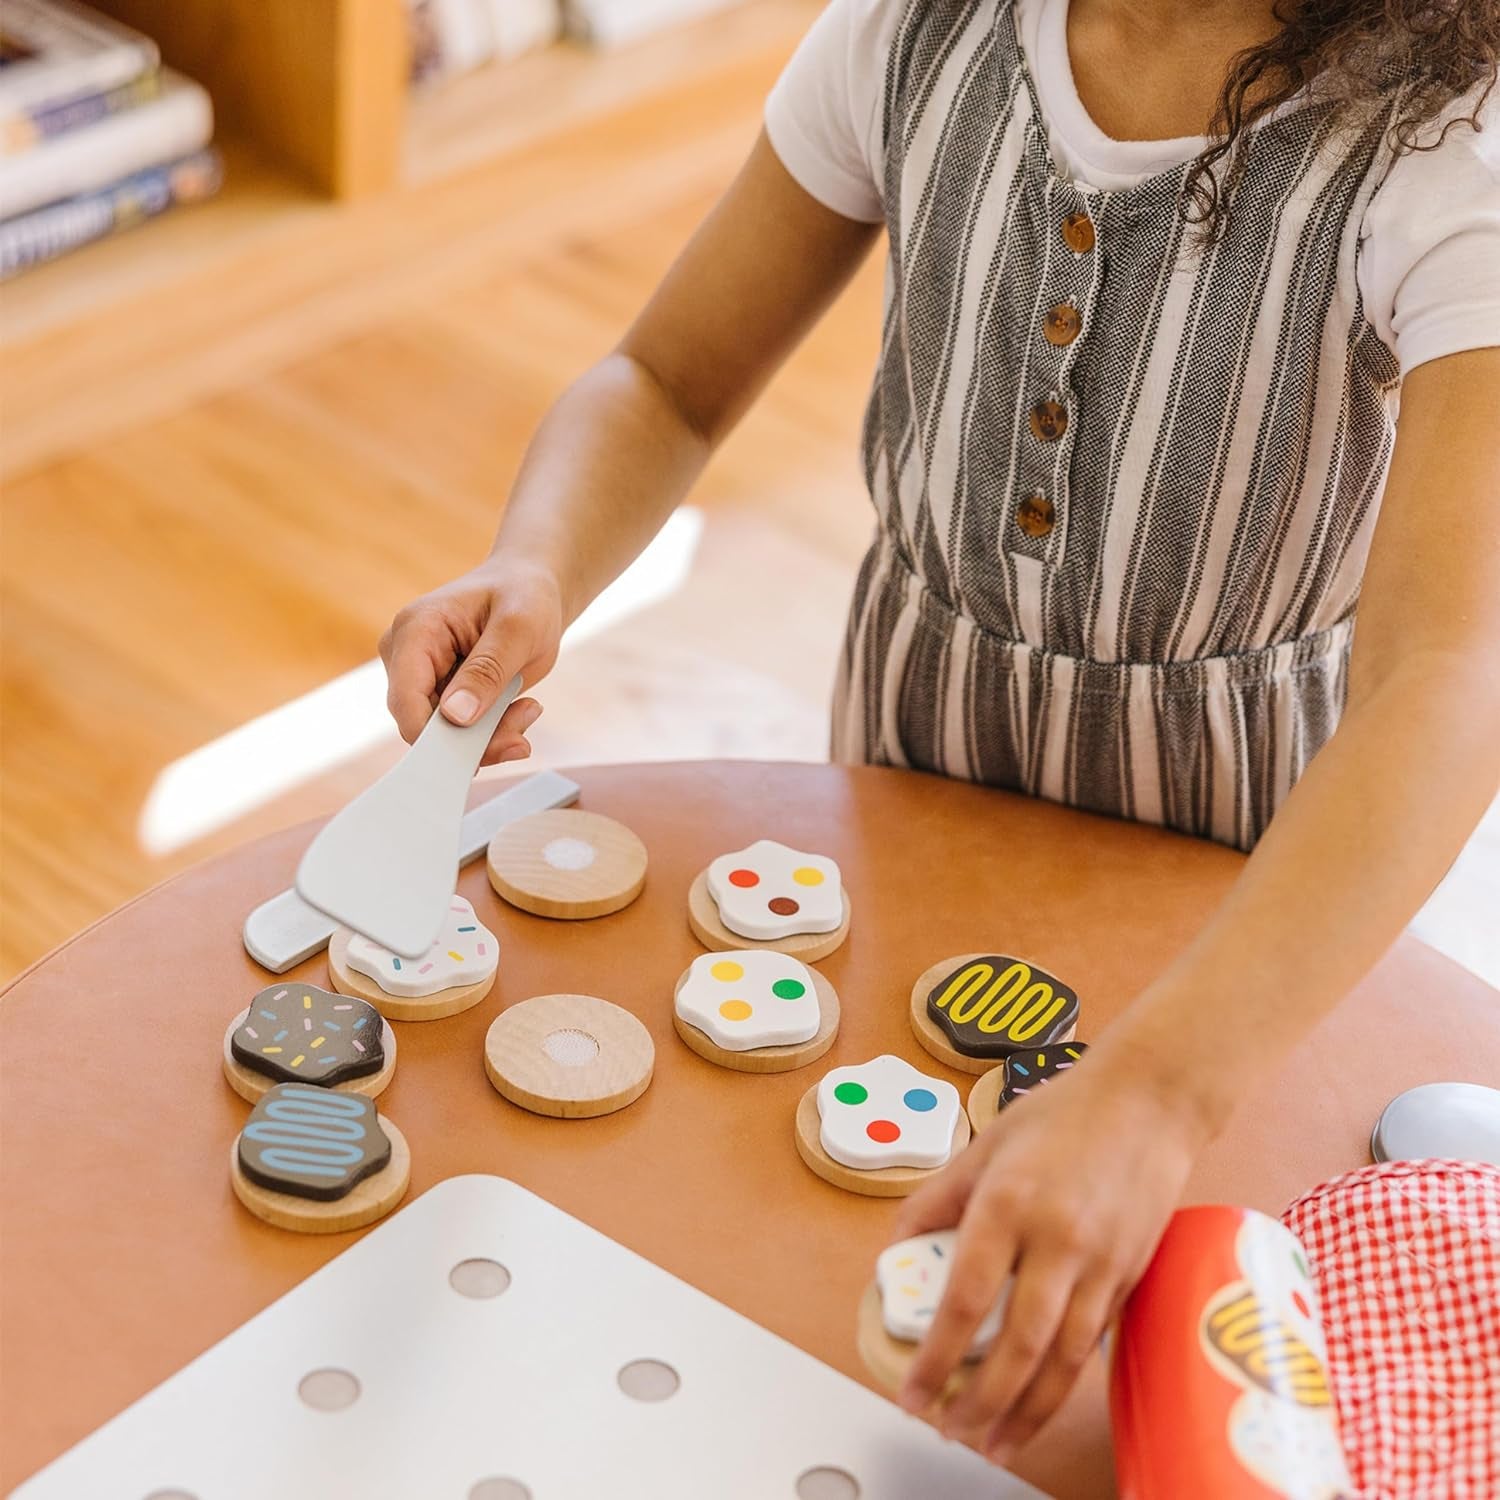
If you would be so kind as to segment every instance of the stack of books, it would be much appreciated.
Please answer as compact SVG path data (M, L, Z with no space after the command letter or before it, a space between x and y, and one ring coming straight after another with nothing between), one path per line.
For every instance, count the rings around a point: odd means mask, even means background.
M210 98L200 86L162 66L153 41L71 0L5 0L0 12L0 279L216 190L221 178L221 160L209 146L213 125Z

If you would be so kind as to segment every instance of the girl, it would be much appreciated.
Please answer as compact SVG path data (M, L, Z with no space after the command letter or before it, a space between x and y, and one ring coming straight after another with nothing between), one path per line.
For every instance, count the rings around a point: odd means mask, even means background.
M1007 1277L1015 1277L1003 1334L941 1423L1001 1462L1053 1412L1149 1258L1197 1155L1243 1097L1379 957L1430 893L1500 786L1500 133L1490 99L1500 47L1497 0L832 0L774 92L752 157L616 351L562 396L534 440L487 562L399 613L383 644L394 716L410 740L438 703L453 722L469 723L516 671L532 684L552 666L562 628L648 541L787 354L842 288L883 225L890 246L884 338L862 444L877 533L857 582L833 711L836 756L932 769L1218 839L1254 851L1225 905L1070 1074L1013 1111L907 1205L898 1233L961 1225L951 1286L902 1396L913 1410L930 1407ZM489 758L519 758L539 706L526 698L504 715Z

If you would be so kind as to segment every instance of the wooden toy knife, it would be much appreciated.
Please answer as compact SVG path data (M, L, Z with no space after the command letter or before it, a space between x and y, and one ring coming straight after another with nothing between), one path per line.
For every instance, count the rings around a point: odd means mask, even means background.
M402 957L419 958L438 937L459 869L460 828L469 788L494 729L521 689L519 676L506 686L488 712L468 727L455 726L437 710L401 761L333 818L314 839L301 860L295 879L296 890L305 902Z

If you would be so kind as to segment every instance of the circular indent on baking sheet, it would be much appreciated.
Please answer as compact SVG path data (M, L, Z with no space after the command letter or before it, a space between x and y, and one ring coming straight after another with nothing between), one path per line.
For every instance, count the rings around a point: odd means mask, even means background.
M486 1258L470 1258L457 1263L449 1273L449 1284L459 1295L476 1300L491 1299L504 1293L512 1283L508 1269L499 1262Z
M306 1405L316 1410L331 1412L341 1411L353 1405L360 1395L361 1389L358 1379L348 1371L336 1368L324 1368L309 1372L298 1384L298 1395Z
M667 1400L677 1392L681 1383L679 1375L673 1367L661 1361L652 1359L641 1359L625 1364L617 1374L617 1382L622 1392L633 1399L643 1402L652 1403Z
M176 1489L161 1489L150 1492L143 1500L198 1500L197 1496L187 1491Z
M598 813L576 809L554 809L522 818L499 829L490 843L487 862L491 885L505 901L531 914L560 919L586 919L616 912L634 900L644 885L648 853L639 838L627 827Z
M480 1480L469 1489L466 1500L532 1500L532 1492L530 1488L514 1478L497 1476Z
M542 1049L552 1061L564 1067L583 1067L593 1062L599 1056L600 1048L598 1040L587 1032L574 1028L563 1028L547 1034L542 1040Z
M857 1500L861 1493L861 1488L853 1476L841 1469L819 1466L806 1471L796 1480L795 1493L799 1500Z
M635 1016L615 1005L592 996L559 994L533 998L507 1008L490 1026L485 1043L485 1069L496 1090L512 1102L540 1114L564 1118L589 1118L621 1109L638 1098L651 1081L655 1051L649 1032Z

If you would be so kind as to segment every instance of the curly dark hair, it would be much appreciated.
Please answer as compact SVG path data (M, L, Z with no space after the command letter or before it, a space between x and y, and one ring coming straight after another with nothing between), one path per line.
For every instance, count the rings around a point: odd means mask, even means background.
M1278 0L1273 11L1282 29L1267 41L1235 56L1208 129L1213 143L1195 160L1186 182L1183 212L1208 241L1219 236L1227 222L1233 186L1243 168L1249 131L1255 123L1314 83L1349 118L1384 108L1391 110L1390 145L1398 153L1433 150L1457 127L1480 129L1479 115L1496 84L1500 58L1500 0ZM1450 104L1472 95L1472 107L1445 120L1440 130L1423 132Z

